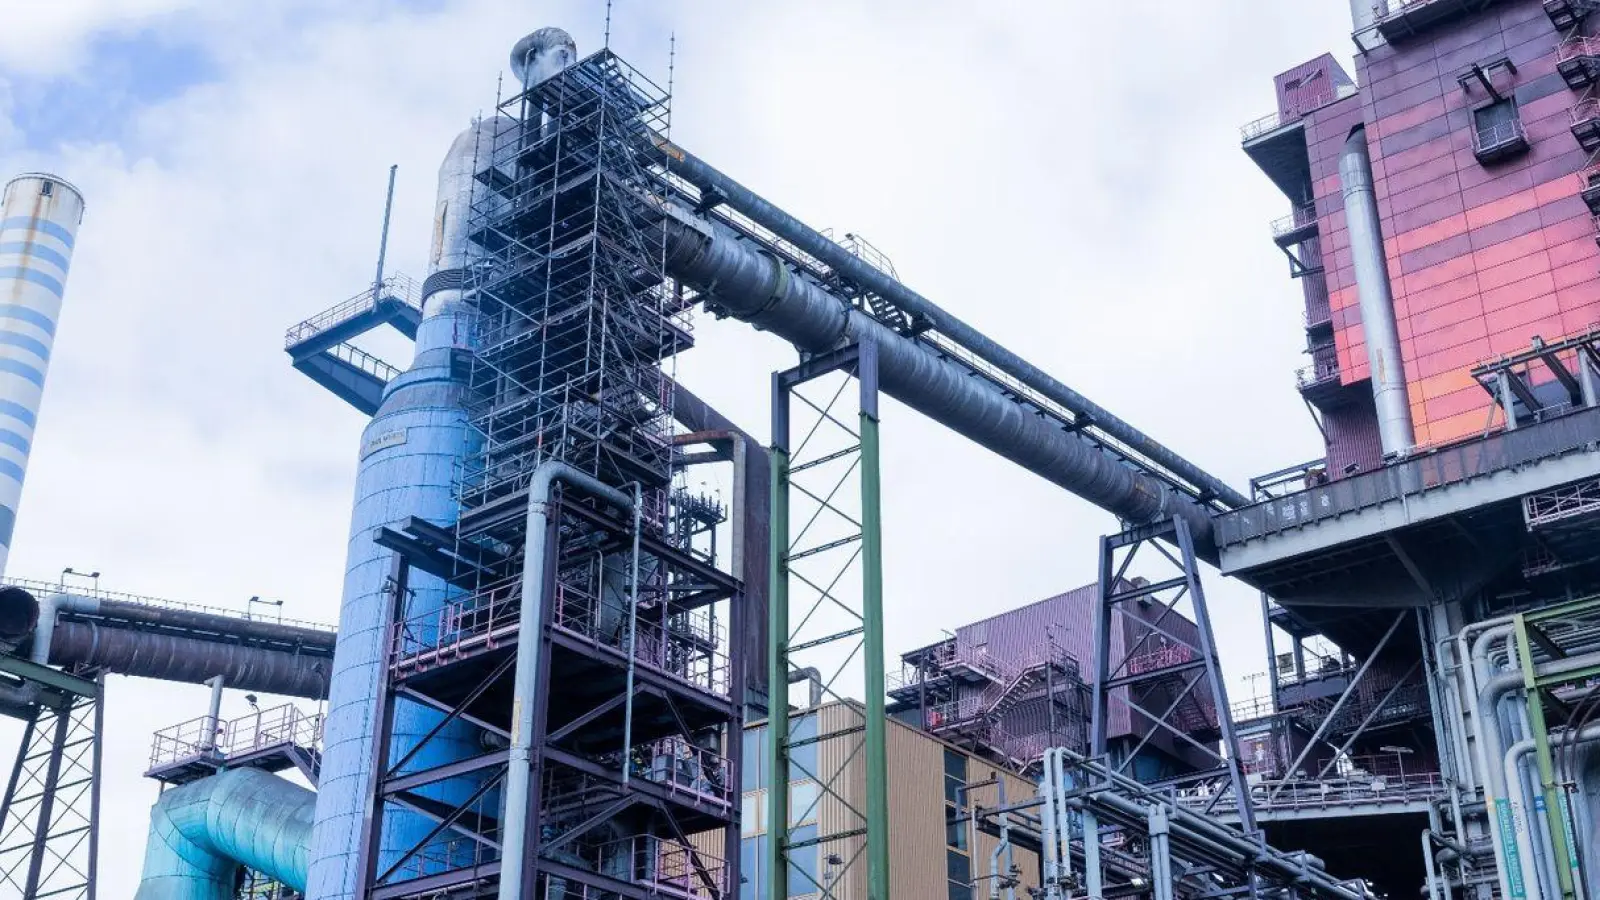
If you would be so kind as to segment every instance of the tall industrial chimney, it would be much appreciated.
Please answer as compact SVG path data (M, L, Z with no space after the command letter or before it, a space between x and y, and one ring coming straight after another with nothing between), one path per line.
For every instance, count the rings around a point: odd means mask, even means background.
M60 178L48 174L26 174L8 181L0 198L0 571L2 575L12 540L18 506L64 292L64 286L84 206L80 191Z

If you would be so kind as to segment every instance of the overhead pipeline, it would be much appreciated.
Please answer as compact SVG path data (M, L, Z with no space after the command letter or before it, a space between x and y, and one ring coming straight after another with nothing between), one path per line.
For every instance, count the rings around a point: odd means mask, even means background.
M770 256L757 251L730 230L686 213L668 224L667 267L674 276L704 292L735 317L784 338L804 353L823 353L853 342L876 344L880 383L884 392L938 422L1130 522L1149 523L1173 516L1184 517L1202 554L1213 554L1210 514L1205 509L1155 477L1140 472L1119 461L1085 438L1015 402L994 385L921 343L896 332Z

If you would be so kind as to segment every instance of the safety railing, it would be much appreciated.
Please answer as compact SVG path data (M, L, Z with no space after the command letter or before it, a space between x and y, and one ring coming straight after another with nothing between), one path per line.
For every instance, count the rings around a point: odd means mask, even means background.
M634 623L635 632L632 638L635 660L663 674L714 694L726 695L729 683L729 662L725 649L725 629L708 608L689 611L664 611L656 607L640 611ZM629 618L624 597L609 600L567 585L558 585L554 619L554 626L596 643L625 651L629 643Z
M1582 99L1569 109L1569 114L1572 124L1575 125L1600 118L1600 97L1589 96Z
M306 713L291 703L256 712L230 720L220 720L207 715L183 722L154 733L149 767L165 766L185 760L208 756L221 760L273 747L288 745L310 749L319 747L322 740L323 717L319 714Z
M1128 674L1136 675L1185 664L1193 661L1196 657L1195 651L1186 645L1173 643L1129 658L1125 667Z
M630 770L634 776L669 788L672 792L687 795L697 800L725 807L731 806L732 785L730 777L731 764L726 758L712 751L697 746L679 737L669 737L634 750L630 755Z
M1296 371L1296 378L1297 386L1302 389L1315 385L1337 380L1340 376L1340 366L1336 355L1314 355L1312 364L1301 368Z
M1503 156L1512 148L1527 145L1527 135L1521 120L1513 118L1486 126L1479 125L1474 132L1474 150L1479 157L1497 155Z
M380 300L392 297L420 311L421 307L420 287L412 278L397 273L384 278L381 283L287 329L285 336L285 348L291 348L297 344L329 329L373 310Z
M596 844L580 844L572 849L570 864L613 880L631 884L645 896L667 900L707 900L724 897L726 889L726 865L721 858L680 843L642 834ZM539 900L614 900L618 895L614 889L587 885L572 879L549 877Z
M1577 411L1485 437L1423 452L1408 460L1368 473L1353 475L1317 487L1223 513L1214 518L1214 536L1220 547L1261 538L1405 497L1418 495L1575 451L1596 449L1600 444L1600 407Z
M1232 719L1236 722L1243 722L1272 717L1277 711L1272 698L1265 696L1258 696L1230 703L1230 712Z
M1354 95L1358 89L1353 85L1340 85L1333 90L1308 97L1299 98L1291 110L1279 110L1254 120L1241 127L1242 142L1247 142L1300 120L1307 114L1336 101Z
M402 373L400 369L346 342L337 344L329 348L327 352L337 359L386 383L392 380Z
M1600 57L1600 37L1574 34L1565 38L1557 45L1556 54L1558 62L1568 62L1576 59Z
M1250 788L1252 804L1258 810L1280 810L1393 804L1403 802L1425 802L1442 794L1444 787L1442 776L1436 772L1426 773L1420 772L1401 775L1379 775L1356 773L1331 777L1320 780L1300 779L1261 780Z
M136 604L153 608L202 613L249 621L266 621L301 628L330 632L336 630L333 625L277 616L254 615L249 611L186 602L122 592L102 590L97 587L87 588L63 582L48 582L32 579L6 577L0 583L24 588L36 596L45 596L59 593Z
M1275 220L1271 224L1271 228L1274 238L1279 238L1317 223L1317 211L1314 203L1296 204L1290 214Z

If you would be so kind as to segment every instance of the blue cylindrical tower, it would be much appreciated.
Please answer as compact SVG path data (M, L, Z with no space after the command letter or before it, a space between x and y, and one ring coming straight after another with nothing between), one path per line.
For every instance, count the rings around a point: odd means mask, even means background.
M497 134L513 126L509 119L497 118L479 122L458 136L441 168L433 247L413 365L389 384L380 407L362 437L346 573L325 730L307 893L312 900L343 900L354 896L363 824L372 803L375 701L384 685L393 602L386 588L394 553L373 542L377 530L414 516L449 528L458 516L455 481L462 459L473 446L465 406L466 385L450 364L453 352L473 347L473 312L463 292L476 159L488 156ZM476 728L455 721L431 740L406 769L424 769L482 753ZM380 872L402 851L423 839L435 822L412 813L390 810L384 817ZM389 759L404 757L442 717L433 709L402 702L397 705ZM442 609L451 591L438 577L412 571L407 619ZM471 788L433 787L417 791L433 800L460 802Z

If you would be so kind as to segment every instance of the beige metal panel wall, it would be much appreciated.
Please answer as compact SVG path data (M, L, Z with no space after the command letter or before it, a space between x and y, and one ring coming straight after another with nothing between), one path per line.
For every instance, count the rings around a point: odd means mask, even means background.
M887 733L890 829L891 889L895 897L940 900L948 895L948 873L944 768L945 742L891 719ZM818 802L817 821L820 834L832 834L862 829L865 823L850 807L865 810L865 761L861 754L861 730L817 743L817 777L838 796L823 791ZM836 896L841 900L868 900L863 838L857 836L826 843L818 849L819 871L812 874L820 881L837 878ZM819 735L861 728L863 719L859 707L836 701L817 710ZM975 898L988 897L989 858L998 839L975 834L969 841ZM1023 888L1037 886L1038 862L1035 853L1016 849L1013 860L1020 871L1019 895L1027 896ZM1016 802L1036 795L1035 783L1004 771L1007 801ZM990 779L994 764L968 756L968 779L974 782ZM998 789L992 786L972 791L972 802L987 806L998 805ZM791 889L799 896L805 889L800 880L792 880ZM853 864L829 866L830 856ZM719 856L718 848L707 846L706 851Z
M824 793L819 803L819 834L833 834L862 829L865 825L864 819L853 810L865 810L865 763L861 748L865 734L857 731L821 742L818 748L818 774L824 782L834 779L830 789L837 797ZM820 879L837 879L840 883L835 892L840 900L867 900L864 837L852 837L823 844L819 849ZM864 720L860 707L835 701L819 710L819 735L861 728ZM836 857L849 865L829 866L829 857Z
M944 797L944 744L916 730L891 719L886 735L889 781L891 891L896 897L919 898L944 898L948 896L946 848L946 809Z

